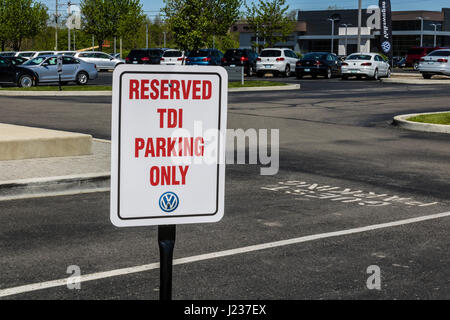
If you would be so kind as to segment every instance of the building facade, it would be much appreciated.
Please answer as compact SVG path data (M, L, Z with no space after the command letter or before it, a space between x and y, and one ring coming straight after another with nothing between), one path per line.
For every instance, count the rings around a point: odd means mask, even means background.
M285 43L278 43L276 47L288 47L300 53L315 51L322 51L333 52L340 55L347 55L357 51L358 27L358 9L344 10L297 11L297 23L294 31ZM410 48L419 46L428 47L439 46L450 47L450 8L445 8L440 11L392 11L394 56L404 56ZM361 52L379 52L379 7L373 6L363 11L362 18L361 41ZM256 47L256 43L263 44L265 39L260 39L254 31L250 30L246 22L241 22L232 27L232 31L240 31L240 46L247 48Z

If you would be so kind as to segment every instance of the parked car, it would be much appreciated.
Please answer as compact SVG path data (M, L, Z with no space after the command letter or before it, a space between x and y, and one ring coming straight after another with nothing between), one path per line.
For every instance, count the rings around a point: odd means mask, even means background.
M30 59L19 57L8 57L12 64L13 63L15 65L21 65L29 60Z
M405 68L406 66L406 57L394 57L393 60L393 67L396 68Z
M21 57L30 58L34 57L34 56L36 53L36 51L20 51L15 53L15 57Z
M128 64L160 64L161 60L161 58L166 50L167 49L156 48L154 49L135 49L131 50L125 61Z
M450 76L450 49L443 49L434 51L425 57L422 58L419 65L419 70L422 74L423 78L427 79L431 79L432 75L443 75Z
M89 80L94 80L99 76L95 64L90 63L83 61L83 60L68 56L63 56L63 68L61 76L61 80L65 83L71 81L75 81L78 85L83 85L87 84ZM37 82L41 83L54 82L58 82L59 78L57 70L57 56L53 55L51 56L43 56L32 59L23 64L22 66L36 73L38 77Z
M14 57L16 53L15 51L3 51L5 52L0 52L0 56L5 57Z
M355 76L360 79L362 76L370 78L377 80L381 77L391 77L391 68L388 62L383 59L378 53L356 53L349 56L342 64L342 79L345 80L351 76Z
M169 49L165 51L160 59L160 64L165 65L182 65L185 58L184 53L183 51L179 50L171 49Z
M191 51L186 59L186 65L221 65L223 56L224 56L222 52L216 49L199 49Z
M37 83L38 76L34 71L19 65L14 64L12 60L14 57L0 57L0 85L8 84L10 85L12 84L17 85L20 87L30 87Z
M328 79L330 79L334 76L341 76L341 59L336 55L332 53L320 52L313 52L304 55L301 59L297 62L295 71L297 78L301 78L306 75L310 75L314 78L318 76L318 75L323 76Z
M244 68L244 72L249 76L253 76L254 73L256 73L256 66L258 55L256 52L250 49L228 49L225 53L222 59L222 66L230 66L228 67L243 66Z
M285 75L283 76L289 77L296 67L296 64L299 59L296 53L290 49L286 48L269 48L261 51L260 55L257 59L256 69L258 77L262 77L266 72Z
M418 70L419 65L420 61L421 58L436 50L440 49L444 49L445 48L437 47L414 47L410 49L409 49L406 56L406 66L408 67L412 67L415 69L413 70Z
M89 63L95 64L98 70L110 70L114 69L117 65L124 64L125 61L121 59L117 59L110 55L102 52L90 51L84 52L77 52L74 57Z

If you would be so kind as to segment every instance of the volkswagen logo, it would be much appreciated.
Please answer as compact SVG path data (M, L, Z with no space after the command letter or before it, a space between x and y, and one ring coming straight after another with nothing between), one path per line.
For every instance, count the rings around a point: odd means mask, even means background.
M381 45L384 52L387 53L391 50L391 45L389 41L386 41L381 44L383 45Z
M162 211L169 213L172 212L177 209L177 208L179 204L179 199L177 195L175 193L171 192L167 192L163 194L162 194L159 200L159 205Z

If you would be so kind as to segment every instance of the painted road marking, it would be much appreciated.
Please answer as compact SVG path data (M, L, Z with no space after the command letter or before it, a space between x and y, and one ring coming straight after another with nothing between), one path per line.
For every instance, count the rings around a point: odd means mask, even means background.
M355 203L361 206L374 207L381 207L396 204L400 204L408 206L425 207L436 205L438 202L427 203L419 201L417 201L410 197L407 198L394 195L382 194L378 194L374 192L369 192L343 187L339 187L301 181L289 180L291 181L281 181L274 185L269 185L261 187L261 189L276 192L280 192L294 196L299 200L308 199L313 199L333 201L344 203Z
M179 265L219 258L257 251L301 243L322 239L348 235L366 232L393 227L415 223L447 217L450 217L450 211L442 213L395 221L391 222L344 230L313 235L306 236L279 241L249 246L233 249L187 257L174 260L173 265ZM158 262L150 264L90 274L80 276L78 283L125 275L158 269L160 265ZM0 297L4 297L19 294L40 290L67 285L68 278L54 280L10 288L0 290Z

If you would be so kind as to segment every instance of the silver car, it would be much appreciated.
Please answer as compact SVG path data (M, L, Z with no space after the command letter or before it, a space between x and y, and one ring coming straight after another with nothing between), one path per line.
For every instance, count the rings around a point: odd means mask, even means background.
M97 66L97 70L113 70L116 66L120 64L124 64L125 62L124 60L115 58L108 54L101 52L90 51L88 52L77 52L74 57L78 58L84 61L95 64Z
M450 76L450 49L441 49L432 52L428 55L422 58L419 65L419 70L422 74L424 79L430 79L434 75L445 75Z
M69 56L63 56L63 63L62 68L61 81L66 83L74 80L78 85L83 85L87 84L89 80L94 80L99 76L95 65ZM31 59L21 66L32 70L38 75L38 83L59 82L59 76L57 68L57 56L52 56L43 56Z

